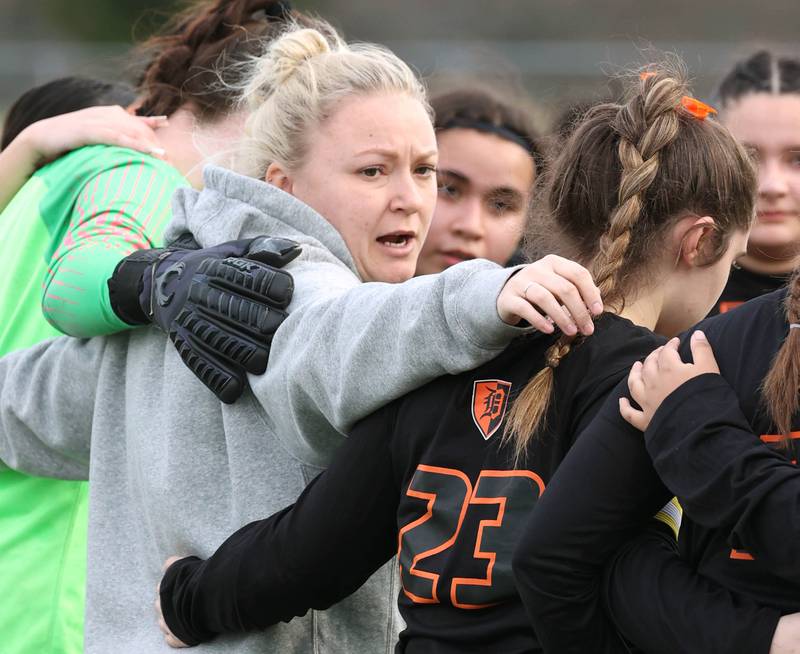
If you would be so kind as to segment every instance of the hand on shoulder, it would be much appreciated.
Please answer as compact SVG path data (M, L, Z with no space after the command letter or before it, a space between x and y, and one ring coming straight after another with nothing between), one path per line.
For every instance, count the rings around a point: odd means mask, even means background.
M569 336L578 334L591 335L594 330L592 317L600 315L603 309L602 299L589 271L580 264L556 255L550 254L537 261L522 267L508 279L497 299L497 310L500 317L506 323L514 325L525 319L533 327L545 333L553 333L555 325Z
M693 363L684 363L681 359L678 349L680 342L678 338L671 339L667 344L656 349L645 359L644 363L636 362L631 369L628 379L628 385L632 398L642 409L635 409L627 398L619 398L620 412L623 418L633 426L642 431L647 429L654 414L666 398L679 387L693 378L708 373L719 373L719 369L711 347L703 332L698 329L692 333L690 341Z
M50 161L70 151L87 145L102 144L121 146L143 152L164 159L165 152L159 143L155 130L167 124L166 116L141 117L130 114L120 106L97 106L59 115L36 122L26 128L17 138L30 152L31 161L38 163Z

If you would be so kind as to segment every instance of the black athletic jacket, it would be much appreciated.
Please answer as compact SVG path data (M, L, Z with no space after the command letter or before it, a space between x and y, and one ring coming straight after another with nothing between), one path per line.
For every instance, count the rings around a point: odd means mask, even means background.
M760 296L782 288L786 285L790 274L772 275L754 272L741 267L732 267L728 280L716 305L708 315L711 316L726 312L741 305L745 302Z
M800 610L800 490L791 447L783 451L772 449L775 434L761 407L758 389L788 330L783 311L784 289L769 294L700 324L714 350L723 376L704 375L682 386L663 403L644 437L620 418L617 398L627 392L624 382L616 389L559 469L527 527L514 560L518 586L546 651L562 653L615 651L615 633L602 608L606 601L619 628L647 652L768 652L779 615ZM675 558L661 533L640 533L642 522L674 492L686 509L680 536L681 561ZM606 570L605 598L601 580L604 564L620 545L624 546ZM690 359L687 337L681 347L685 361ZM670 490L659 480L653 461Z
M544 432L531 444L525 461L515 468L508 448L499 447L509 401L543 365L544 352L554 339L536 334L519 339L494 360L473 371L439 379L383 408L357 425L326 471L311 483L292 507L238 531L206 562L191 558L170 567L162 585L161 602L167 622L180 639L193 644L218 633L256 629L306 613L311 608L326 608L356 590L376 569L397 553L402 582L399 605L407 626L396 649L404 653L485 652L519 653L540 651L511 576L511 555L522 528L567 450L632 364L662 342L658 337L620 317L606 315L597 322L596 334L577 345L556 370L554 393Z

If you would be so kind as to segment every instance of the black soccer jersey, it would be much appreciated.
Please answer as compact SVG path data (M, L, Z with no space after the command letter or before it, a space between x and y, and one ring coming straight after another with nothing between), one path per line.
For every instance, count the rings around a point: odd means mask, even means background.
M800 611L800 473L796 466L800 433L800 416L796 416L789 439L777 433L760 399L759 388L776 353L789 331L782 305L786 291L779 291L740 309L728 322L709 327L722 376L706 374L689 381L669 396L654 417L645 439L653 461L665 481L680 495L690 518L681 533L680 546L685 558L705 576L786 613Z
M727 282L717 303L709 314L711 316L726 312L741 305L745 302L765 294L778 290L786 285L790 273L779 275L772 275L754 272L741 267L733 267L731 271Z
M291 508L237 531L208 561L186 560L170 568L162 587L162 606L169 626L185 642L196 642L217 633L259 628L306 613L311 608L326 608L358 588L377 568L397 553L402 585L398 603L407 625L398 645L399 653L502 652L507 653L540 651L512 577L511 558L520 533L567 450L632 364L659 344L661 339L624 319L608 314L597 321L596 333L576 345L555 371L555 388L544 431L531 443L525 460L515 467L509 448L500 445L510 400L543 365L544 353L554 337L533 334L515 341L496 359L471 372L441 378L385 407L357 425L326 471L316 478Z
M664 401L647 431L648 453L643 435L620 418L617 399L626 394L625 384L616 389L559 469L521 539L517 583L541 638L552 652L620 651L603 606L600 578L608 558L627 541L621 561L613 562L606 590L617 622L631 626L623 630L648 652L768 652L779 615L800 610L800 570L797 545L800 528L798 477L792 463L794 443L781 452L768 449L761 441L773 444L778 440L763 411L758 389L788 330L782 305L786 290L767 294L727 313L699 323L716 353L722 376L704 375L686 384ZM663 552L644 559L629 542L655 542L652 534L633 541L645 519L673 493L686 505L680 538L681 559ZM690 590L707 589L706 600L695 601L686 594ZM688 333L682 344L682 356L689 361ZM668 491L653 466L654 460L668 483ZM794 477L795 486L787 485L786 477ZM751 423L761 440L748 431Z

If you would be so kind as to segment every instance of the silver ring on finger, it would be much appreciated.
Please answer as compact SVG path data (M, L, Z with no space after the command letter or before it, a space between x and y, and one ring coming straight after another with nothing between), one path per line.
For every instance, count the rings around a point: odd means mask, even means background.
M527 293L530 287L536 284L537 282L530 281L525 287L523 291L523 296L529 303L530 301L531 300L527 297Z

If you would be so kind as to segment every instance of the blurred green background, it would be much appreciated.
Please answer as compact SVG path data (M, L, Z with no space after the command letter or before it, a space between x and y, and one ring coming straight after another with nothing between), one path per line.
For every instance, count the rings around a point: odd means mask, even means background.
M607 75L627 65L644 62L650 49L677 53L684 58L695 81L696 94L706 98L734 60L764 46L799 55L800 0L739 3L689 0L662 2L639 0L611 0L604 3L582 0L296 0L295 7L316 12L340 27L348 38L385 43L426 75L471 75L522 83L548 114L554 115L569 101L600 98L608 93ZM29 87L69 73L124 78L131 43L150 34L174 8L186 4L165 0L0 0L0 112Z

